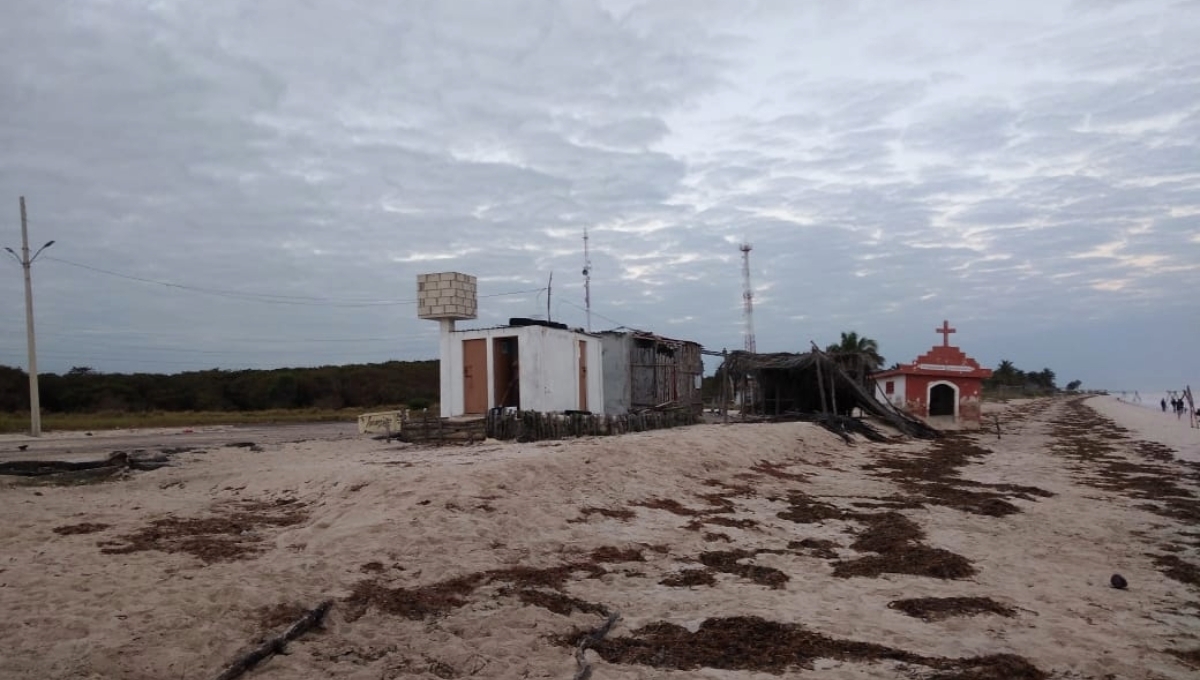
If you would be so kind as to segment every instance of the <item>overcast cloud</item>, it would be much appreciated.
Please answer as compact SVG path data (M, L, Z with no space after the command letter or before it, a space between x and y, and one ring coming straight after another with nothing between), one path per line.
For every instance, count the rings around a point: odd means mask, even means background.
M27 196L32 242L58 241L33 267L42 370L175 371L435 358L436 323L415 319L415 276L454 269L480 277L482 325L546 313L545 284L553 271L552 317L582 327L582 232L592 236L594 329L627 325L699 341L711 349L742 347L739 241L751 241L758 348L765 351L801 350L852 329L877 339L888 361L909 361L940 339L932 331L945 318L960 330L953 340L988 366L1004 359L1109 389L1177 388L1200 377L1200 2L1024 0L986 5L949 0L879 1L510 0L314 1L268 0L4 0L0 19L0 245L20 246L17 196ZM12 261L0 270L0 364L25 366L21 269Z

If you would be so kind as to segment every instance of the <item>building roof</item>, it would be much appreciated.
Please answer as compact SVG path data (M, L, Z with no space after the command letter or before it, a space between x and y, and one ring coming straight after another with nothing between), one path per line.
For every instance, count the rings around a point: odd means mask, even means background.
M965 354L959 347L943 345L933 347L930 351L920 356L912 363L872 374L872 378L877 380L902 375L910 375L940 377L948 379L984 379L992 376L992 370L983 367L974 359Z

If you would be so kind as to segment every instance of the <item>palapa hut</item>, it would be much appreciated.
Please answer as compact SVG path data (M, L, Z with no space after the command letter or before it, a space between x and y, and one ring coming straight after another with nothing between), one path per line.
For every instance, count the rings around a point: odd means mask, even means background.
M857 407L862 413L876 417L910 436L926 438L938 437L937 431L920 421L876 400L873 395L825 353L816 350L804 354L788 353L754 354L743 351L731 352L717 374L730 383L735 393L750 395L750 400L743 408L743 413L776 419L803 418L823 414L848 418Z

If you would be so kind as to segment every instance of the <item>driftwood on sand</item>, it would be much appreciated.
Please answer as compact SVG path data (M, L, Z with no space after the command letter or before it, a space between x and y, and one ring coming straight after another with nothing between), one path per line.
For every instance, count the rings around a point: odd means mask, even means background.
M586 657L587 649L603 640L612 629L621 616L616 612L610 612L604 624L581 638L577 646L575 655L578 669L572 680L588 680L592 674L592 667Z
M217 676L216 680L234 680L240 677L260 663L274 655L283 652L288 642L294 640L313 628L319 627L332 605L332 600L326 600L313 609L307 611L282 633L267 640L239 657Z
M56 479L84 479L105 477L124 470L154 470L170 465L167 453L147 455L137 453L131 454L124 451L114 451L104 459L89 461L75 461L37 460L0 462L0 475L27 477L45 477L52 476Z

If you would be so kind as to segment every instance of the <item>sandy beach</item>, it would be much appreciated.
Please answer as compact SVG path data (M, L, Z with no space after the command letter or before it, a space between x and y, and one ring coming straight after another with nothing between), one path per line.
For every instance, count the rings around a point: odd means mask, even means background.
M1200 433L1148 410L1095 396L1014 403L997 411L1000 429L935 441L850 442L807 423L706 425L617 437L531 443L490 443L439 450L353 437L175 451L170 466L99 483L63 486L1 477L0 574L0 678L215 678L228 663L320 602L333 601L323 627L306 634L244 676L252 679L573 678L587 662L596 678L1195 678L1200 666ZM577 644L614 614L619 617L606 635L577 657ZM1129 582L1125 590L1109 585L1116 572Z

